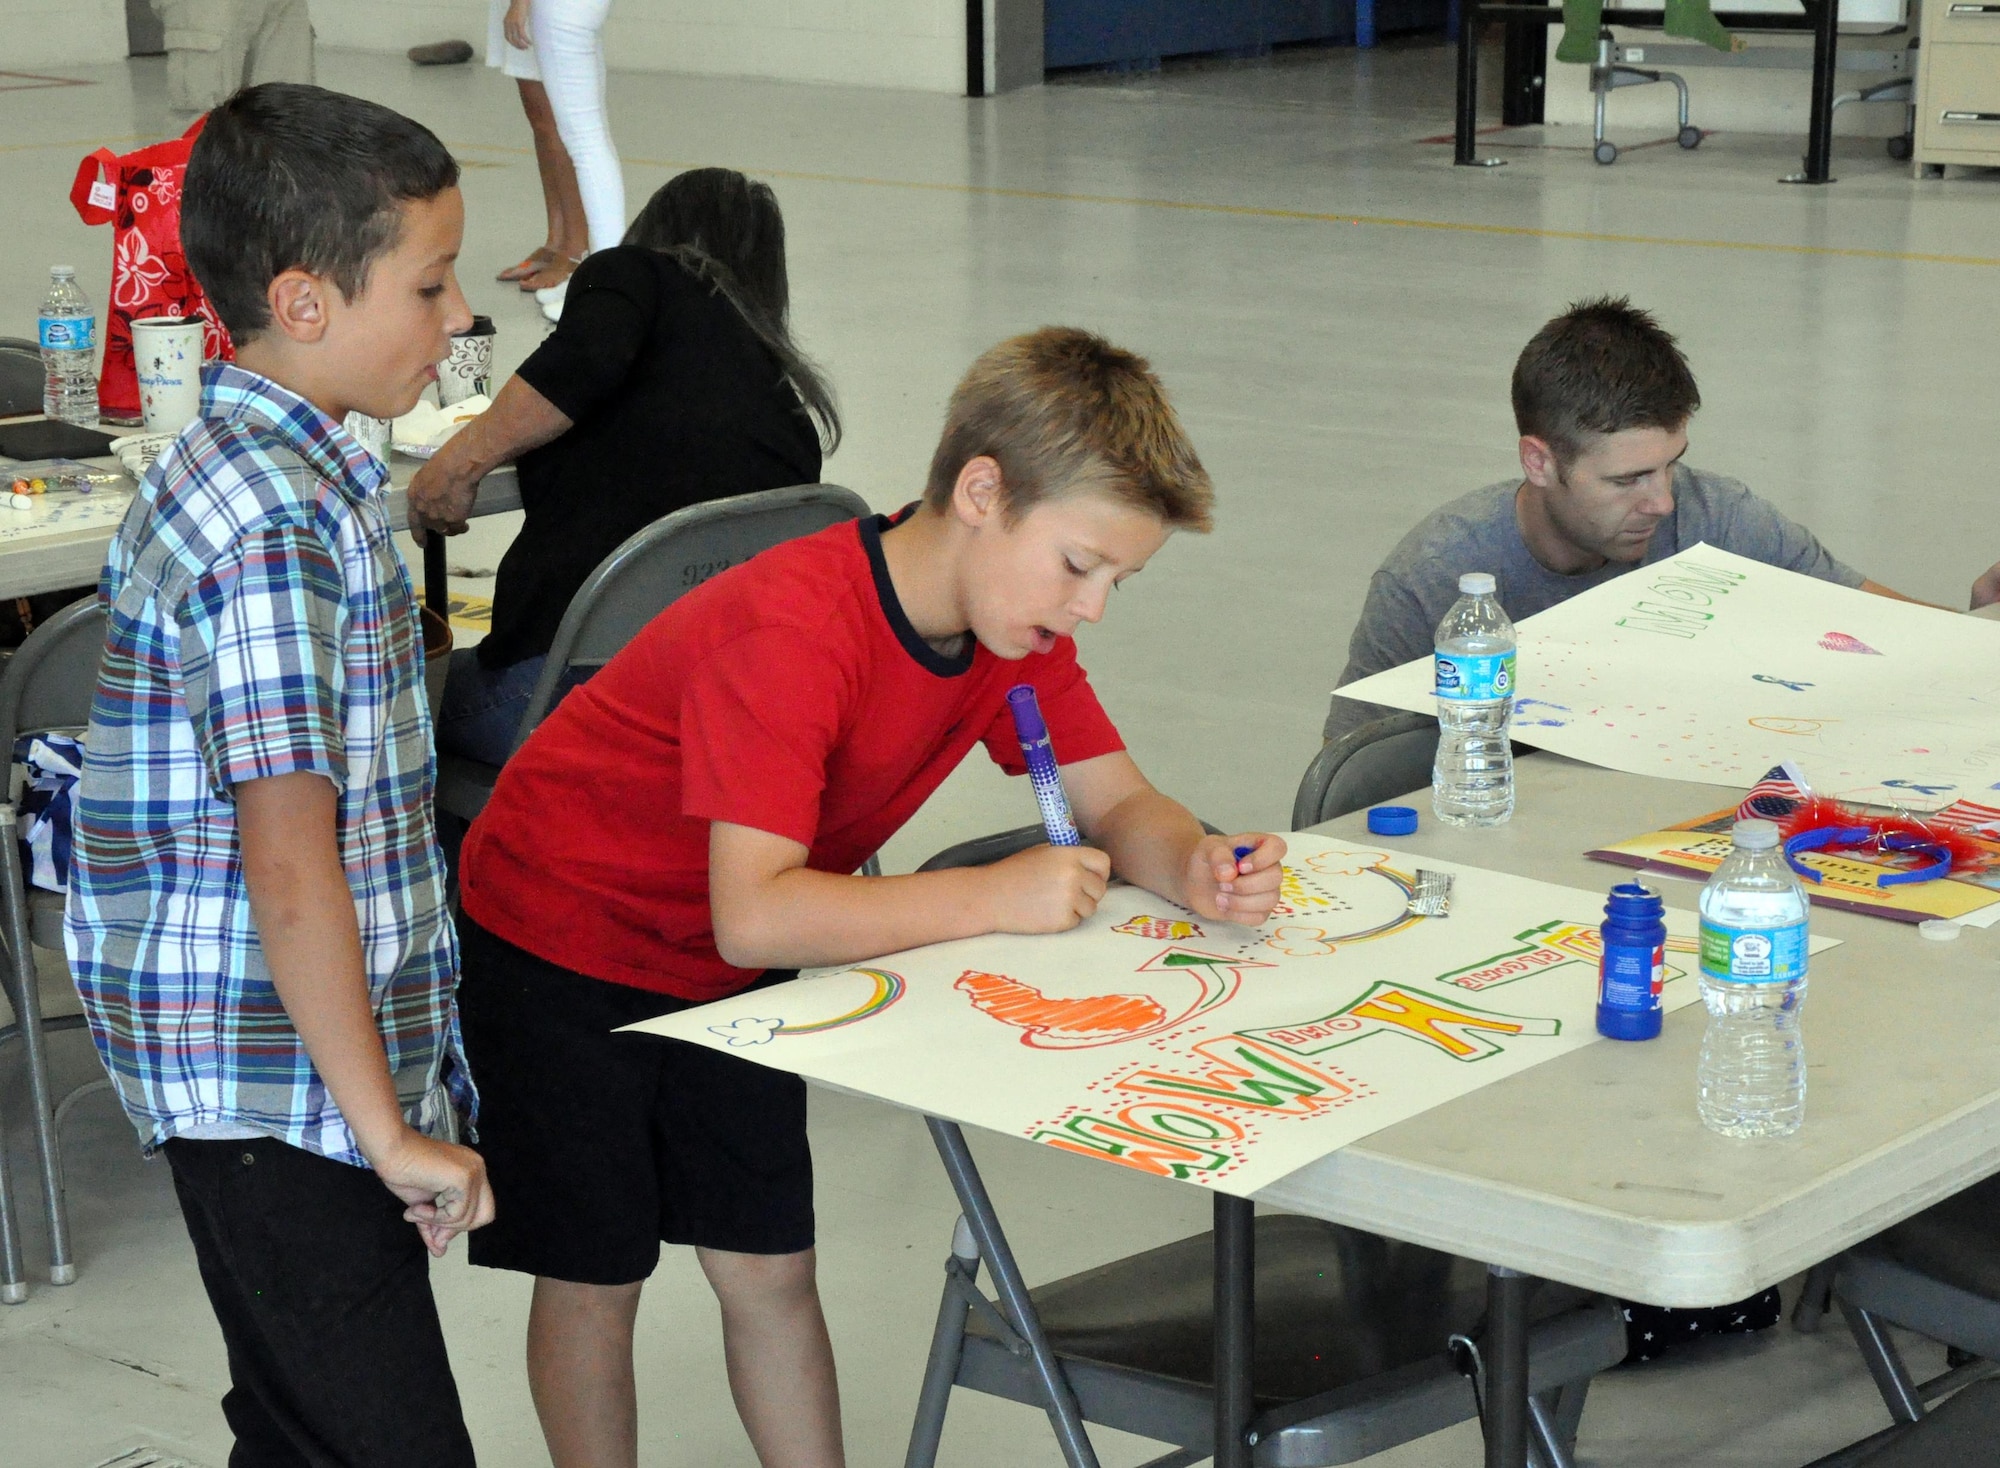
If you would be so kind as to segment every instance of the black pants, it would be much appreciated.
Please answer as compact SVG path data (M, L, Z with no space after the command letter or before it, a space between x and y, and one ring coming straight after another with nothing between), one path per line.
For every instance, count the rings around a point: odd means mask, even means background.
M272 1138L242 1141L169 1141L164 1148L203 1279L225 1341L232 1385L221 1405L236 1439L228 1468L472 1468L474 1458L430 1288L427 1252L400 1204L371 1171L325 1159Z

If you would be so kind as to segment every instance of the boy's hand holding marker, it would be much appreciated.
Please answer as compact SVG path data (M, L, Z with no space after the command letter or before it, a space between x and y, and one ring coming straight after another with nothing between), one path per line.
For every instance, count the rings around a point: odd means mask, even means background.
M1204 836L1189 857L1185 878L1185 905L1203 917L1253 927L1265 922L1276 905L1282 879L1281 861L1286 849L1284 841L1275 835L1252 833L1230 837Z
M1094 913L1109 886L1112 859L1104 852L1088 846L1041 845L1006 858L989 869L994 909L992 931L1024 934L1056 933L1071 930Z

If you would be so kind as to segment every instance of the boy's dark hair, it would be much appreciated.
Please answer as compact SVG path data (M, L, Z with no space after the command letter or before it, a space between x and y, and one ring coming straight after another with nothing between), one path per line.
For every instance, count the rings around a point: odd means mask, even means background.
M404 201L434 198L458 182L459 166L439 140L425 127L377 103L304 84L270 83L242 89L208 114L183 177L181 241L189 266L236 343L246 342L271 324L266 292L273 278L295 267L329 278L350 301L364 288L373 259L396 244Z
M1650 313L1633 306L1628 298L1604 296L1577 302L1542 328L1523 349L1512 375L1512 400L1519 433L1547 441L1561 466L1567 466L1594 438L1633 428L1680 429L1702 403L1695 379L1675 339Z
M1002 514L1015 521L1041 501L1092 488L1156 516L1170 527L1206 532L1212 524L1213 487L1159 380L1145 359L1078 328L1048 327L1003 342L983 354L966 373L950 398L946 424L931 466L924 499L933 509L948 506L963 466L975 456L991 456L1002 470Z

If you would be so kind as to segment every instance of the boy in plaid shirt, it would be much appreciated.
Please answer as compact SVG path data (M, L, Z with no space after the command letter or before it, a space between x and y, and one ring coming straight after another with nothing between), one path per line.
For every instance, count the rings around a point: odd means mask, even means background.
M233 336L238 361L205 369L202 412L148 473L110 551L100 591L110 620L78 801L67 948L100 1053L147 1152L164 1152L230 1361L231 1468L454 1468L474 1461L430 1290L427 1255L493 1216L481 1159L455 1141L455 1111L471 1107L453 999L457 960L430 815L432 757L415 602L383 508L387 471L340 426L350 409L383 418L408 411L470 315L452 273L464 221L455 162L430 132L383 107L315 88L276 83L241 92L212 113L186 170L182 233L190 264Z

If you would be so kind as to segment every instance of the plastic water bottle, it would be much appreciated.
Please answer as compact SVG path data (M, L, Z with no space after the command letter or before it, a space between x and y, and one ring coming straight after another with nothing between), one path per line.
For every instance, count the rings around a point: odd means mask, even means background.
M1507 822L1514 810L1514 777L1509 730L1515 695L1516 640L1513 625L1494 597L1495 577L1482 572L1460 576L1460 595L1436 631L1435 687L1440 733L1433 774L1433 808L1438 820L1454 826L1490 826Z
M1733 1137L1785 1136L1797 1130L1802 1121L1806 1079L1801 1013L1807 987L1809 902L1783 856L1775 823L1742 819L1733 827L1733 851L1704 887L1700 897L1700 985L1710 1018L1698 1061L1698 1109L1706 1127Z
M84 426L98 425L99 405L95 372L96 322L92 304L76 283L74 266L58 265L51 268L51 285L39 313L39 342L45 373L43 411L48 417Z

